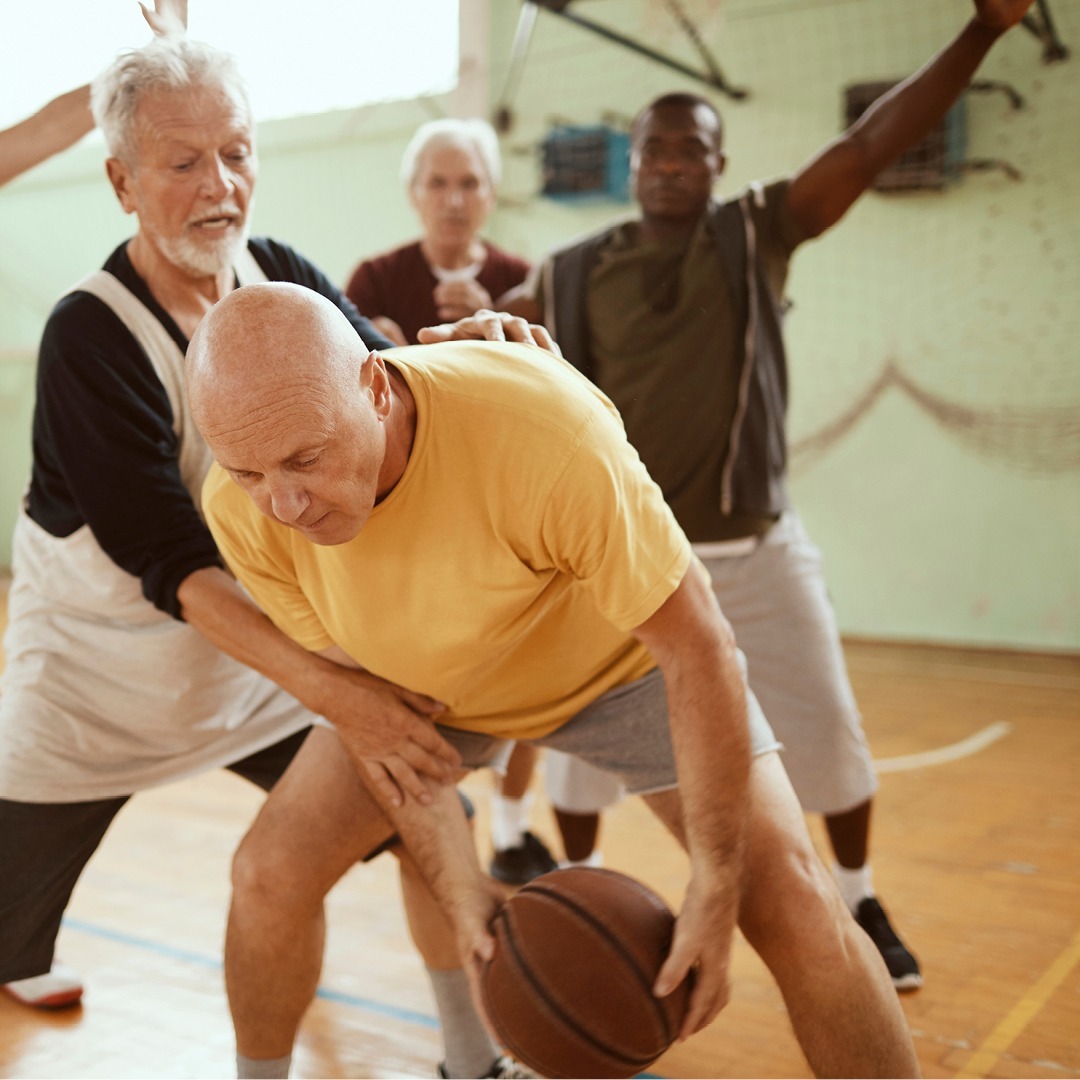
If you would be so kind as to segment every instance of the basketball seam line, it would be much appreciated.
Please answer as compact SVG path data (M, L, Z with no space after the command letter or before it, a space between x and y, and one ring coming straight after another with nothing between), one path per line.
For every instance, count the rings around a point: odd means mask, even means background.
M633 1067L642 1067L650 1063L652 1059L641 1056L632 1057L603 1041L576 1021L559 1003L555 1001L546 989L537 979L529 968L512 934L506 933L505 940L516 960L517 971L522 974L533 988L537 996L561 1022L580 1038L584 1043L620 1062ZM533 1055L521 1055L526 1059Z
M632 971L640 986L644 989L663 1031L665 1041L669 1046L673 1038L667 1015L652 991L652 984L647 978L634 957L624 946L618 937L612 933L606 925L577 903L562 894L548 888L538 879L530 884L530 889L575 912L596 930L610 943ZM638 1058L631 1058L616 1051L611 1051L628 1063L635 1063ZM640 894L652 901L653 897L651 893L639 889ZM515 951L519 959L523 959L515 946Z

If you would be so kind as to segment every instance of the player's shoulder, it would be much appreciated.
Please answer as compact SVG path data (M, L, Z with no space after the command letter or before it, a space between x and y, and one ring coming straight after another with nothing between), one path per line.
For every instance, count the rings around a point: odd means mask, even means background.
M537 420L575 428L597 412L614 412L614 407L600 390L564 359L534 345L509 342L473 341L455 341L434 345L412 346L386 351L387 361L405 365L413 374L405 373L407 381L419 380L425 390L446 400L467 401L498 409L501 413L520 417L523 423Z
M96 356L116 360L134 349L135 343L133 335L120 317L106 302L90 291L76 287L56 301L45 323L42 334L40 354L42 364L48 366L70 362L85 363L84 357Z

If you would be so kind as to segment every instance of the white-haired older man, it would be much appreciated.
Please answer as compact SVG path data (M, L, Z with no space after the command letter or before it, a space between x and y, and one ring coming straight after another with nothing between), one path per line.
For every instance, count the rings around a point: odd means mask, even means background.
M432 730L439 703L310 655L281 635L228 574L201 516L199 491L211 457L189 416L183 385L183 352L205 313L242 283L271 280L304 286L338 308L367 346L389 344L312 263L283 243L248 236L257 169L253 120L243 80L228 54L184 38L165 38L120 56L94 84L91 105L108 144L107 174L123 210L137 217L136 233L57 303L47 323L40 348L31 482L15 536L4 692L0 715L0 981L19 980L49 971L60 919L76 881L118 811L136 790L222 766L274 793L248 834L257 837L270 821L290 835L278 862L253 868L242 843L236 858L224 964L241 1076L287 1076L296 1029L318 983L324 937L322 895L352 863L397 843L391 825L345 758L345 795L307 816L291 796L308 772L311 748L337 742L336 727L368 743L388 785L422 799L450 779L459 756ZM507 1067L473 1011L453 940L419 877L405 869L403 880L413 933L428 966L444 1026L447 1076L505 1075ZM491 333L529 334L525 323L486 319Z
M406 148L401 165L401 181L421 222L423 236L415 241L360 263L347 283L346 294L396 345L415 344L419 328L464 317L491 306L492 299L524 282L530 264L481 239L480 233L495 203L501 168L497 136L484 120L446 118L421 124Z

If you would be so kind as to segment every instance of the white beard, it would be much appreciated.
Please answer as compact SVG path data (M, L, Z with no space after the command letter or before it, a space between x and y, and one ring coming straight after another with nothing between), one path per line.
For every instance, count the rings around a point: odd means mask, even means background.
M239 233L231 232L214 242L197 242L186 236L171 238L154 235L153 240L166 259L177 268L194 277L207 277L215 275L232 267L238 254L246 245L249 234L249 225L247 220Z

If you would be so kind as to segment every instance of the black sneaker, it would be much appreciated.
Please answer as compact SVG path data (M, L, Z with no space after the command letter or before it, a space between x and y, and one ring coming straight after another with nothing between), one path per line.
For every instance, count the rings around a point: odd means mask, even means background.
M500 1056L481 1080L539 1080L536 1074L526 1068L508 1056ZM445 1064L439 1063L437 1073L438 1078L446 1078Z
M505 883L513 885L523 885L541 875L557 869L557 864L550 852L543 842L528 830L523 836L523 843L515 847L496 851L489 867L490 876Z
M882 906L876 897L866 897L859 904L854 918L872 940L884 959L894 985L899 990L911 990L923 986L923 980L917 959L904 944L893 929Z

